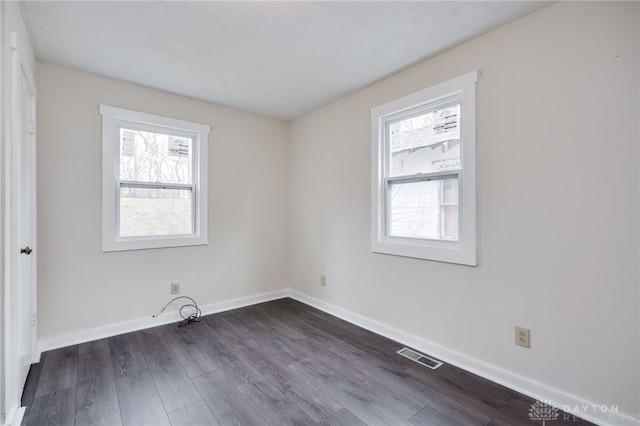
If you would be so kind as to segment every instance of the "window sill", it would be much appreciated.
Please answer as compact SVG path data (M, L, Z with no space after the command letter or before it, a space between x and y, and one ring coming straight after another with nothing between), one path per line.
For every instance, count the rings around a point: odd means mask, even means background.
M184 235L186 236L158 237L142 237L120 238L115 240L103 242L102 252L109 252L152 249L181 247L207 245L208 241L206 236L202 236Z
M430 241L426 244L424 240L398 239L390 239L383 241L373 241L371 249L374 253L385 254L450 263L471 266L477 266L476 254L475 247L465 247L461 242L441 241Z

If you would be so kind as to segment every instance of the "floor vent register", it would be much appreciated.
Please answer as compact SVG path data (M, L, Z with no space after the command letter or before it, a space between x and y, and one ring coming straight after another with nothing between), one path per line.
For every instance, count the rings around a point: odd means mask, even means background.
M443 365L443 362L439 361L417 352L405 347L405 348L400 349L397 353L422 365L434 370L438 368Z

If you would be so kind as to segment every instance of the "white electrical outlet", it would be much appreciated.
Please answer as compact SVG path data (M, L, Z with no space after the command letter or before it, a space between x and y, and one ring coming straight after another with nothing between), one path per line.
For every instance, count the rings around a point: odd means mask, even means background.
M322 286L326 286L326 277L325 275L321 275L320 278L320 285Z
M171 285L171 294L179 294L180 292L180 283L178 282L172 282Z
M517 326L515 326L515 344L526 348L530 348L530 329Z

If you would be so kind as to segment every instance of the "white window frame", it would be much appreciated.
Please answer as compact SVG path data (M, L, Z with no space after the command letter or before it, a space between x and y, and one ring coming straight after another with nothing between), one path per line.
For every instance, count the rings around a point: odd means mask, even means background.
M207 159L208 135L211 130L211 126L103 105L99 105L102 118L103 178L102 203L102 252L204 245L208 244L207 223ZM120 178L119 174L120 148L120 134L119 130L122 125L129 125L149 131L160 131L165 130L172 134L181 134L193 136L193 163L192 167L193 179L192 185L170 185L178 189L188 187L192 192L193 233L184 235L167 235L124 237L118 237ZM154 184L141 184L139 185L154 187Z
M373 252L473 266L477 266L476 255L476 126L475 96L477 77L477 71L473 71L460 76L376 107L371 109L372 162L371 248ZM458 97L461 101L460 137L461 141L461 169L452 174L458 174L459 196L459 235L457 241L396 237L388 235L388 213L390 206L388 194L389 182L394 180L389 178L389 150L385 127L385 122L391 117L396 117L404 112L408 113L423 106L436 106L449 100L453 97ZM440 178L453 172L446 171L423 175L419 175L404 181L417 181L432 178Z

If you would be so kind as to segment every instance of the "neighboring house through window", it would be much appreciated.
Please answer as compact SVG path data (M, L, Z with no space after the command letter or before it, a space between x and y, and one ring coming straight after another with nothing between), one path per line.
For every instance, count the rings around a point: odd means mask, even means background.
M475 71L372 109L372 251L382 253L476 266L475 118L475 86L478 75Z
M207 244L207 143L210 126L101 105L100 109L103 125L103 230L102 251L112 251L199 245Z

